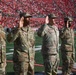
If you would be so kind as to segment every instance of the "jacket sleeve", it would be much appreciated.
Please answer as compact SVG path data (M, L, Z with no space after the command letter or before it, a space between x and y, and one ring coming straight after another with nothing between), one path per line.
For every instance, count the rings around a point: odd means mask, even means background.
M32 48L35 44L35 34L33 30L32 33L32 34L30 42L31 42L32 46Z
M18 38L19 34L19 30L15 31L17 32L12 33L12 32L7 35L7 41L9 42L13 42Z
M74 40L72 41L73 43L73 58L75 62L75 46L74 48L75 43ZM73 39L76 39L74 37L74 31L72 30L73 35Z
M2 37L5 41L6 39L6 35L3 27L0 25L0 37Z
M60 29L62 30L59 30L59 36L61 39L65 37L66 33L64 29Z
M45 35L45 31L46 25L47 24L43 25L38 29L37 34L37 35L41 37Z
M5 32L4 31L0 31L0 37L2 37L5 41L6 39Z

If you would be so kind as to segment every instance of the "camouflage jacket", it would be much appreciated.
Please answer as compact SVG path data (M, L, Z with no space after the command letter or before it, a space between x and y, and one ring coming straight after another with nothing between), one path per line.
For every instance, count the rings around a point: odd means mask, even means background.
M58 49L59 39L59 32L57 27L53 25L53 26L47 24L43 25L39 28L37 33L39 37L40 35L43 39L42 52L42 54L56 54L57 53L59 48Z
M4 30L2 26L0 24L0 63L3 62L5 62L6 58L6 38Z
M14 33L10 33L7 35L7 39L9 42L13 42L14 40L14 57L18 55L22 55L23 54L21 53L25 53L30 56L31 55L35 53L34 48L35 37L34 36L34 31L30 28L32 27L27 26L29 27L23 27L19 29L17 29ZM23 58L22 56L20 57Z
M74 33L73 29L69 28L63 28L60 32L61 44L61 50L66 51L73 51L74 49Z

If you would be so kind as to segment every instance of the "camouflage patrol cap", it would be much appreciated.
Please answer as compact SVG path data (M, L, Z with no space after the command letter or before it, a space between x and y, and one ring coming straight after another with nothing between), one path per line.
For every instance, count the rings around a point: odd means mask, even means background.
M48 15L49 18L54 19L58 17L56 15L51 13L51 14Z
M26 18L28 17L32 17L33 16L28 13L20 13L20 17L22 17L22 16Z
M65 21L73 22L71 21L73 21L72 17L68 16L69 17L65 17L64 20Z

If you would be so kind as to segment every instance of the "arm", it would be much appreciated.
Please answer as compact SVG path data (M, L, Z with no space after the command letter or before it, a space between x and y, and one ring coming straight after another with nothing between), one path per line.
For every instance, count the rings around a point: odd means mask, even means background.
M37 35L41 37L42 35L43 37L45 33L44 29L45 30L46 25L42 25L39 29L38 28Z
M6 39L6 35L3 27L0 25L0 37L2 37L5 41Z
M32 35L30 41L32 45L33 48L35 44L35 35L34 31L32 31Z
M0 31L0 35L5 41L6 39L5 32L4 31Z
M5 59L6 55L5 57L6 49L6 40L5 42L6 38L5 33L4 31L0 31L0 63L4 62L6 58Z
M73 36L73 58L75 62L75 53L74 42L74 35ZM73 33L74 34L74 31Z
M8 42L12 42L16 40L19 35L19 30L18 30L14 33L12 33L12 32L7 35L7 40Z
M64 29L60 29L62 30L59 30L59 36L61 39L65 37L65 33L66 34Z
M49 18L50 17L46 16L45 21L45 25L43 25L39 28L37 33L39 37L40 36L41 37L42 35L43 37L45 33L45 29L47 25L49 22Z
M23 23L24 17L20 18L20 21L17 29L13 31L13 34L12 32L7 35L7 40L8 42L12 42L16 40L19 35L19 32L22 27L23 27Z

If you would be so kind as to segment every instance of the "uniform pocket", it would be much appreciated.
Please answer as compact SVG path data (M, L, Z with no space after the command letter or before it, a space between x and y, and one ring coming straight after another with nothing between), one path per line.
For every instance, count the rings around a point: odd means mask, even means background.
M18 60L21 61L27 61L28 63L28 54L23 52L21 52L18 56Z
M65 45L66 52L67 51L73 51L72 46L68 45Z

